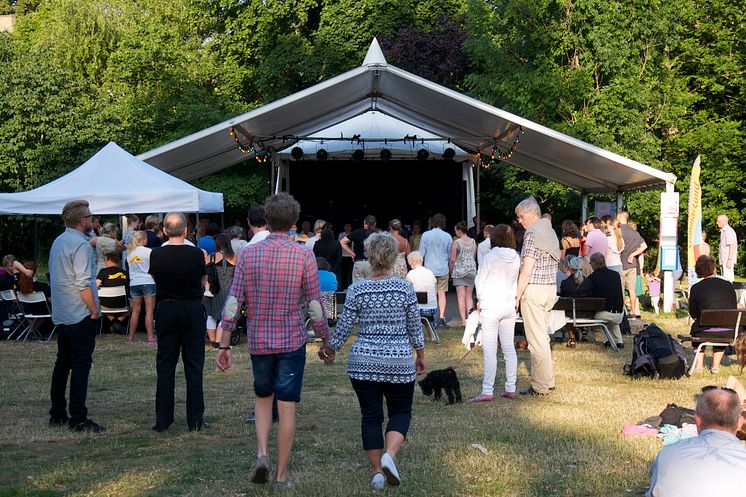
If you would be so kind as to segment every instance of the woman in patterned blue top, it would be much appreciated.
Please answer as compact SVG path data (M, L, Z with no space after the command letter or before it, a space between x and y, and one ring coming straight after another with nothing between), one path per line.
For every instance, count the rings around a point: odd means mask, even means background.
M383 488L385 484L400 485L400 479L394 460L408 430L411 418L415 376L425 370L424 341L415 292L411 284L403 279L391 276L399 244L388 233L370 234L364 243L365 252L372 269L372 277L356 282L348 288L343 313L328 344L318 352L327 364L332 362L336 352L342 348L350 335L354 324L358 323L358 337L350 351L348 363L348 374L359 401L362 416L361 427L364 450L370 462L373 475L371 486L375 489ZM381 428L384 418L383 403L385 397L389 419L386 429L385 448ZM412 351L413 347L416 352L416 359Z

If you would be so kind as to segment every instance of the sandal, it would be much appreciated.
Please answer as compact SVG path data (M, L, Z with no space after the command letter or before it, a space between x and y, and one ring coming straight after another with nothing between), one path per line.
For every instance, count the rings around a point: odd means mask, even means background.
M152 338L148 338L146 343L149 345L157 344L157 338L155 337L150 337Z
M132 337L128 335L124 339L124 343L127 344L133 344L133 337Z
M489 402L494 401L494 395L487 395L481 394L477 396L469 399L468 399L467 403L474 403Z
M567 343L566 347L571 348L576 348L576 341L573 339L569 339Z

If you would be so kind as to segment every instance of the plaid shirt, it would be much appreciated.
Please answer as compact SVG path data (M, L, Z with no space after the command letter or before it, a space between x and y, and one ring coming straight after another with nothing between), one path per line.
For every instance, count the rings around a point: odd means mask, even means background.
M247 247L239 256L235 270L233 282L228 295L237 299L239 311L245 303L247 315L247 335L249 352L254 355L268 355L296 350L306 343L307 335L304 324L305 304L314 300L322 302L316 263L313 253L290 240L286 232L273 232L264 241ZM325 314L323 320L313 322L316 337L328 338L329 330ZM237 316L229 317L224 315L221 325L227 331L235 330Z
M553 259L549 253L537 249L534 244L534 233L527 233L524 239L521 254L521 258L529 257L534 259L535 263L529 284L550 285L556 285L556 278L558 270L558 261Z

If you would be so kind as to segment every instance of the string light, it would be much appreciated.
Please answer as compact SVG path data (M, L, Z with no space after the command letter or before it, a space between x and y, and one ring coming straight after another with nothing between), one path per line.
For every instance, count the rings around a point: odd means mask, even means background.
M481 151L478 153L479 161L485 169L491 169L489 168L496 165L501 161L506 161L512 158L513 153L517 151L520 142L520 138L525 132L522 127L519 127L519 131L517 134L515 139L510 147L502 149L496 144L491 148L489 154L482 153Z
M253 154L255 159L259 162L264 163L268 162L271 157L271 150L267 148L260 151L252 144L245 146L241 144L235 132L234 126L229 128L229 133L237 147L242 154L247 155Z

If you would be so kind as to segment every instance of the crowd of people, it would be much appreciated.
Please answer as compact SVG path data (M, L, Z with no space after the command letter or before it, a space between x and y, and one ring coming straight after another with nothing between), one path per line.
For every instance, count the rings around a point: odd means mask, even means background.
M520 395L549 396L556 387L550 343L553 308L559 296L604 298L605 307L594 316L607 322L615 347L624 347L620 326L625 315L638 316L642 257L648 247L625 213L586 220L581 228L571 220L562 221L559 238L550 217L531 196L516 205L514 222L499 224L457 222L450 234L445 216L437 212L428 221L428 230L418 221L410 227L393 218L382 231L375 216L367 215L357 230L347 223L338 235L327 221L304 222L297 230L300 206L291 195L280 193L248 209L248 231L237 224L225 230L206 220L194 229L182 213L172 212L162 217L129 215L122 241L112 223L100 226L85 200L70 201L61 212L66 229L52 244L49 259L53 321L58 327L58 351L51 382L50 426L68 426L71 431L106 432L106 428L90 419L86 405L88 380L101 306L116 307L132 303L128 327L124 315L106 315L115 332L130 328L125 341L132 344L142 315L148 343L156 346L155 431L167 431L174 422L175 369L180 356L185 367L187 428L195 432L210 427L204 418L203 377L206 337L216 350L216 365L222 372L233 366L230 336L244 316L253 378L257 457L250 475L251 481L289 489L288 471L305 368L308 319L320 344L317 355L324 363L332 363L357 326L357 336L348 356L347 374L360 404L362 447L370 464L372 489L402 483L396 462L411 423L415 378L426 370L424 340L420 319L423 309L433 314L435 326L445 326L448 285L455 287L461 327L474 311L479 317L484 365L481 391L469 403L494 402L498 347L506 365L503 399L516 399ZM705 392L696 406L702 439L715 439L739 468L746 464L746 450L737 450L728 435L741 427L730 389ZM736 307L734 285L717 276L715 261L703 254L695 266L701 281L692 287L690 308L695 336L701 310ZM528 387L519 391L515 331L517 317L522 318L530 359ZM654 466L650 495L665 495L661 489L670 485L670 458L685 457L673 450L662 451ZM344 309L334 330L330 330L323 294L346 290ZM7 255L0 280L14 274L33 281L36 271ZM734 268L730 248L734 242L722 218L721 271ZM98 301L98 288L124 285L127 294L117 302ZM279 417L274 465L269 452L274 403ZM746 340L741 340L738 353L741 364L746 364ZM568 347L584 338L569 328ZM716 349L712 369L717 372L722 351ZM416 292L426 292L428 303L418 305ZM595 340L611 345L600 332ZM389 417L385 429L384 403ZM65 397L69 378L69 404Z

